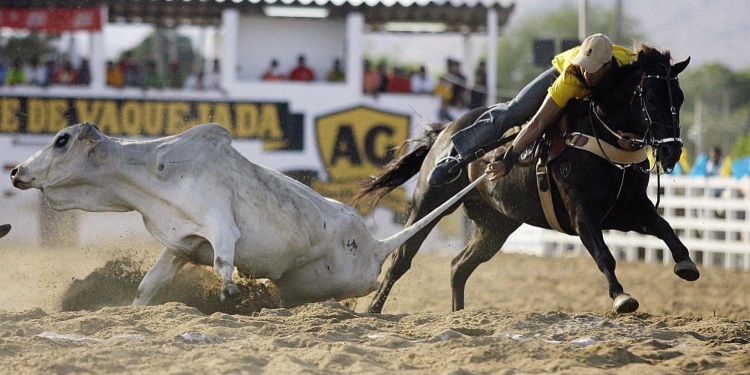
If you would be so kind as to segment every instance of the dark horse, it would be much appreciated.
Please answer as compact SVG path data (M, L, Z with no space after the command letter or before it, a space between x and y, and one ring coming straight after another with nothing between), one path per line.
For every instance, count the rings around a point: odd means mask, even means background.
M606 278L614 309L619 314L638 310L638 302L624 291L615 274L615 260L604 241L602 230L634 231L658 237L666 243L675 262L674 272L683 279L694 282L700 275L688 252L671 227L658 213L646 192L649 179L649 161L645 160L646 145L651 147L656 161L665 171L671 171L681 155L679 111L684 99L676 76L688 66L689 59L672 65L669 53L641 45L636 62L612 70L587 100L571 101L557 125L548 128L545 138L568 137L576 133L585 134L600 153L569 146L561 148L547 164L555 215L562 231L579 237ZM475 223L473 236L467 245L452 261L451 284L454 310L464 309L464 290L467 279L480 264L489 260L498 252L508 237L523 223L550 229L538 192L536 168L516 167L506 176L495 181L486 179L443 215L447 215L463 204L466 215ZM418 183L414 192L408 225L418 220L481 175L489 161L489 155L476 161L455 182L439 187L430 187L426 178L439 160L450 152L450 136L476 119L486 109L476 109L448 125L428 130L420 139L407 141L402 147L416 142L416 146L386 167L385 172L365 185L354 200L370 199L374 205L386 194L419 173ZM370 312L380 313L394 283L410 268L412 259L438 220L434 221L395 252L384 280L369 307ZM612 154L639 152L645 157L633 163L621 163ZM567 143L551 141L553 145Z

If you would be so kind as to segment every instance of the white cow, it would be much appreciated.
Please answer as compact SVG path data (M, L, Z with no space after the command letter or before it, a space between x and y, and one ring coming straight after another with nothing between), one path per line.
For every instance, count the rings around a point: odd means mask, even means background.
M231 278L235 265L242 274L273 280L285 306L294 306L309 302L364 296L377 288L381 266L390 253L455 202L462 194L447 202L423 220L384 240L374 240L358 215L343 203L323 197L308 187L276 171L251 163L231 146L231 137L227 130L216 124L199 125L181 134L149 141L129 141L106 137L94 124L84 123L62 129L48 145L11 171L12 184L19 189L39 188L55 210L79 209L95 212L123 212L135 210L141 214L146 228L165 248L154 266L149 270L140 284L133 304L146 305L157 290L171 281L180 268L188 262L212 266L222 281L221 299L238 296L239 290Z

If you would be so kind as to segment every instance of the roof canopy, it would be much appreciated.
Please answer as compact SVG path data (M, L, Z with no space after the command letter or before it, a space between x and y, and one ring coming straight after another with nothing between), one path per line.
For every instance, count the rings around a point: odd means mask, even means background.
M445 25L444 32L483 32L487 26L487 9L496 9L499 29L505 25L514 7L514 3L504 6L497 0L326 0L66 0L0 0L0 8L50 8L107 6L109 10L108 22L142 23L169 26L188 24L193 25L218 26L221 22L221 13L223 9L230 8L238 9L242 14L263 14L266 7L280 7L297 8L302 7L325 8L328 12L328 18L344 18L349 12L359 12L363 14L365 23L371 31L384 30L387 23L398 22L421 23L440 23Z

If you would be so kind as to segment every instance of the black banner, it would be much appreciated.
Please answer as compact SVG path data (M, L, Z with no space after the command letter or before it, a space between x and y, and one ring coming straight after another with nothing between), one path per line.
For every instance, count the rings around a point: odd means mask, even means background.
M293 114L289 112L288 103L258 102L225 102L169 101L118 99L44 98L18 97L0 97L0 133L53 134L67 126L83 122L94 122L105 134L115 136L153 136L157 137L178 134L198 124L214 122L226 127L235 138L263 140L265 150L303 150L303 114Z

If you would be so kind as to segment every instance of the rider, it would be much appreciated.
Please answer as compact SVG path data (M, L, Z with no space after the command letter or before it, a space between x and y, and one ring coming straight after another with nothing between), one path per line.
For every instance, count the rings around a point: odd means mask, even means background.
M587 97L591 92L591 88L596 86L608 72L614 62L621 66L636 61L637 55L627 48L613 44L608 37L602 34L594 34L585 39L582 45L558 54L552 61L552 67L541 74L518 93L514 99L505 103L499 103L491 107L470 126L455 133L451 138L458 156L449 156L439 161L429 178L429 185L438 186L451 182L461 175L462 160L470 161L482 156L485 152L482 146L493 140L498 139L508 129L531 119L518 135L502 159L492 163L487 168L487 172L493 174L493 179L507 174L518 160L520 153L543 134L545 128L555 120L570 99Z

